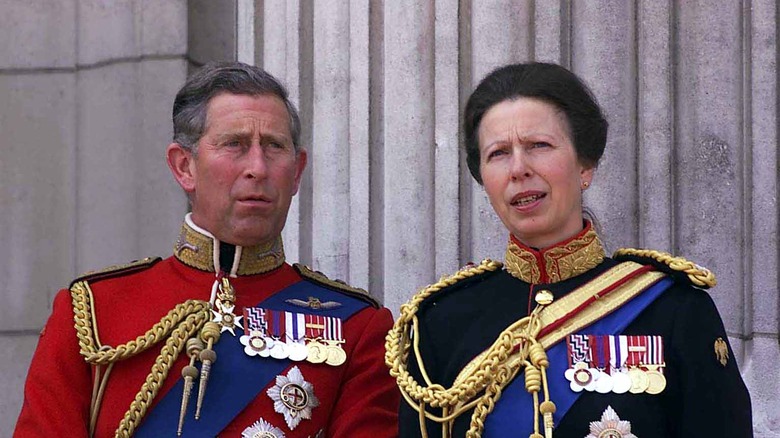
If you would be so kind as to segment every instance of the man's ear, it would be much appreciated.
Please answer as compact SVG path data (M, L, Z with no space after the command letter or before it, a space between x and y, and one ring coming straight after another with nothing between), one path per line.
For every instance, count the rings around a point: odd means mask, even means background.
M190 194L195 191L196 177L196 172L194 158L192 152L177 143L172 143L168 145L166 152L167 163L175 178L178 183L186 193Z
M297 151L296 164L296 170L294 185L294 189L293 194L297 194L302 176L307 163L308 156L307 155L307 151L302 147Z

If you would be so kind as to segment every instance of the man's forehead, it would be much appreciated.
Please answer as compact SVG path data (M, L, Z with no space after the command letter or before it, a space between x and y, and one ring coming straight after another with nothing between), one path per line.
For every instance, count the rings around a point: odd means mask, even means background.
M234 121L238 130L243 129L245 130L250 128L245 124L247 120L242 120L241 114L241 110L252 111L260 110L268 115L274 112L279 111L276 115L285 123L285 134L289 134L291 130L289 110L282 99L278 96L271 93L253 94L234 93L223 91L211 97L208 101L206 108L206 117L204 129L208 130L215 116L226 116ZM235 97L236 99L227 100L225 97ZM260 106L253 106L258 104L260 102Z

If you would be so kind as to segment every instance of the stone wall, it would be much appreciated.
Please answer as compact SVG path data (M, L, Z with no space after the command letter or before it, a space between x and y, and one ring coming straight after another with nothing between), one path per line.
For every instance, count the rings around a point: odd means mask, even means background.
M0 0L0 25L4 42L0 46L0 237L0 299L0 347L3 351L0 387L0 436L10 436L21 406L24 378L40 331L50 311L53 295L78 273L155 254L169 254L187 201L172 179L164 161L164 151L171 138L170 112L173 98L187 73L187 5L186 1L124 0Z

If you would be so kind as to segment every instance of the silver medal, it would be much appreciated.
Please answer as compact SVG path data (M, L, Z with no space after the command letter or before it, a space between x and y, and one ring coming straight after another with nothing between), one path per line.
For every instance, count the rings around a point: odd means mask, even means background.
M623 394L629 391L632 385L631 379L627 373L621 370L621 371L614 370L612 376L612 392L619 394Z

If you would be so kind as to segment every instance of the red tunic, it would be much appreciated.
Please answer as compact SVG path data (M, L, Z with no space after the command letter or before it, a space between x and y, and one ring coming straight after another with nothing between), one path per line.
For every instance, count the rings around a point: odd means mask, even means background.
M261 418L284 431L286 437L310 437L324 430L325 436L344 437L397 437L397 414L399 394L384 364L384 338L392 323L392 316L387 309L368 306L345 320L343 330L348 361L339 367L303 362L296 363L306 381L312 383L320 405L312 410L312 420L304 420L291 432L282 415L274 411L272 400L265 391L275 383L272 379L253 401L219 435L227 437L240 436L243 430ZM74 323L70 292L62 289L56 296L52 313L42 333L26 380L24 401L14 437L67 436L88 436L89 409L93 384L93 369L80 354ZM91 282L98 333L101 344L114 346L125 343L146 332L176 305L188 299L209 300L214 274L192 268L171 257L141 271ZM105 391L95 433L96 438L112 436L146 377L163 344L162 341L145 352L115 364ZM301 280L301 276L287 263L271 272L234 278L230 280L237 293L236 309L255 305L282 289ZM181 376L181 369L190 359L183 353L174 365L155 400L162 398ZM185 421L185 429L196 421L188 417ZM220 390L210 386L207 393Z

